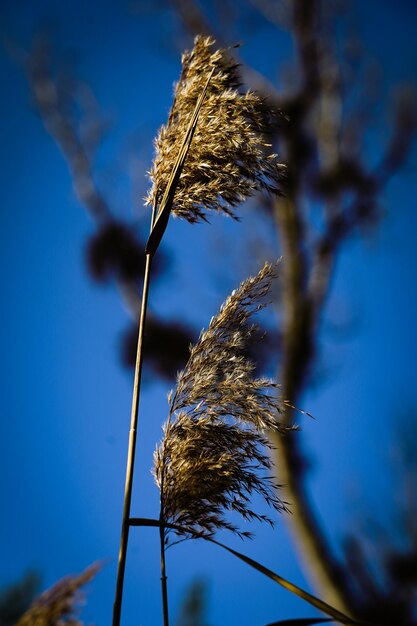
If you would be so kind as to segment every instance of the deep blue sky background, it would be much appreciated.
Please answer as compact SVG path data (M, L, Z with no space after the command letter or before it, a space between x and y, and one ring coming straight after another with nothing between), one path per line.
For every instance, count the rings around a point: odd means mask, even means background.
M1 451L0 584L19 578L29 567L41 570L45 587L101 558L106 564L91 588L83 614L86 622L104 626L110 623L120 526L131 393L131 375L120 367L117 348L127 317L114 288L96 288L86 274L83 250L93 227L73 196L68 168L32 107L24 73L8 52L11 42L27 48L36 32L48 25L60 50L76 52L79 74L90 83L113 127L100 152L101 182L122 217L137 216L146 187L145 173L152 155L152 139L170 108L173 81L179 76L180 60L165 41L173 24L170 14L150 4L151 11L132 15L128 3L112 1L25 2L2 5L1 102L0 272L3 289L1 324ZM356 240L344 249L329 305L332 323L349 325L350 333L339 336L327 326L323 330L324 378L302 405L317 418L304 423L304 437L315 466L310 480L316 504L335 542L368 505L376 515L386 516L393 486L388 465L397 417L414 406L417 302L415 291L416 252L415 161L412 157L402 175L391 182L384 200L388 213L380 229L365 242ZM191 580L198 575L209 583L210 626L265 624L273 620L313 614L309 607L210 545L189 541L168 552L169 591L173 616ZM152 292L152 305L165 315L176 313L199 327L206 324L237 279L227 260L220 264L213 232L222 233L223 241L237 241L241 226L213 217L211 226L194 227L172 220L165 245L173 260L166 281ZM417 6L413 1L353 2L353 9L367 48L382 66L382 101L396 80L416 80ZM132 531L127 574L124 624L150 626L160 623L158 536L154 529ZM140 441L133 513L157 517L159 496L148 471L166 412L167 385L156 382L147 386L141 402ZM246 544L224 539L300 585L309 585L301 573L283 520L279 519L275 531L259 527L256 540ZM276 60L287 59L290 45L286 35L271 40L269 29L246 35L242 56L272 74ZM382 115L369 146L369 157L375 160L387 130ZM240 270L239 280L250 265L245 261ZM201 272L215 280L204 283Z

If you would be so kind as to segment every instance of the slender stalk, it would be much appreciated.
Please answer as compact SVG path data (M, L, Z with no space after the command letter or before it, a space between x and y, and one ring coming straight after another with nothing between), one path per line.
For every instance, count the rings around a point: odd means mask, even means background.
M165 557L166 526L164 516L164 487L166 463L165 460L165 443L166 439L164 439L162 456L163 454L164 461L163 465L164 469L161 477L160 494L160 507L159 524L160 546L161 581L162 600L163 612L163 618L164 626L169 626L168 605L167 578L166 574ZM166 432L168 432L171 424L172 413L170 412L166 428ZM175 395L178 394L176 390Z
M150 275L152 255L147 254L146 259L139 327L139 329L134 380L128 449L124 498L120 544L117 574L112 626L119 626L120 623L124 578L129 532L129 522L136 447L137 428L143 356L143 340L150 280ZM154 207L151 220L151 232L153 227L155 218L155 207Z
M165 562L165 527L164 522L161 518L160 521L159 531L160 537L160 544L161 566L161 587L162 593L163 615L163 620L164 626L169 626L168 607L167 579L166 573Z
M146 256L146 262L139 328L132 406L126 474L124 501L118 567L112 626L120 626L120 621L124 578L129 530L129 524L133 478L136 444L136 434L140 393L140 387L142 367L142 354L143 338L146 315L150 276L151 260L158 247L166 228L171 210L175 192L191 143L196 127L201 107L207 92L207 88L215 70L213 66L203 89L197 101L179 152L159 206L159 211L156 217L157 197L153 207L150 234L145 250ZM164 546L161 544L161 567L163 571L162 577L165 626L168 625Z

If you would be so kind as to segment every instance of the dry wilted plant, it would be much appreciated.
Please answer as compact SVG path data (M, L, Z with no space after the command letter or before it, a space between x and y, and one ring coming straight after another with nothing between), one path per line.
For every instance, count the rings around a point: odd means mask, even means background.
M20 619L16 626L82 626L76 615L82 596L79 589L93 578L99 569L99 565L94 564L78 575L65 577L49 589L40 595L33 603L26 613Z
M276 486L270 474L271 464L268 452L269 442L265 433L272 429L282 431L287 430L278 422L283 403L277 396L277 385L268 379L254 377L254 366L245 354L248 342L256 327L250 319L253 314L265 306L265 298L276 275L276 265L266 263L257 275L244 281L227 299L191 351L189 360L184 370L179 374L175 393L169 399L170 408L168 420L164 427L164 439L155 452L154 474L161 493L161 521L186 527L201 536L212 536L216 530L228 529L241 536L250 536L226 519L226 511L234 511L246 518L272 522L268 516L256 513L251 507L250 497L256 493L261 495L270 506L277 510L285 510L285 505L276 495Z
M203 220L207 210L215 210L234 216L233 208L255 192L262 189L278 193L283 167L274 154L266 154L267 144L263 136L277 121L280 112L272 110L253 92L241 93L236 63L231 59L227 50L212 51L214 39L198 36L192 51L184 54L182 74L176 88L174 101L167 124L162 128L156 141L156 156L150 175L154 183L146 201L153 206L150 235L145 249L146 260L135 372L120 548L112 626L119 626L130 521L130 513L143 353L142 349L149 287L151 262L163 235L171 212L192 222ZM256 491L263 494L270 504L279 508L281 504L265 486L265 482L258 481L256 471L248 469L240 484L231 482L235 487L235 495L228 505L248 517L257 517L245 503L246 494ZM266 382L252 383L252 396L247 393L246 402L252 402L267 415L274 405L272 400L262 395ZM239 431L241 438L240 453L256 447L257 443L267 443L262 438L259 422L247 420L255 429L259 441L244 435L244 430ZM235 370L246 380L250 380L248 362L237 356L240 367ZM268 468L267 456L258 455L252 459L261 467ZM238 403L244 400L237 400L234 405L236 413L231 412L231 417L239 415ZM164 624L168 623L166 603L164 601ZM223 426L223 439L227 439L227 428ZM210 424L216 423L209 410ZM222 493L226 494L230 487L225 486ZM174 411L179 420L178 407ZM266 421L263 427L271 426Z
M233 208L257 191L264 189L274 192L279 192L279 182L283 173L283 165L278 162L275 154L265 154L270 145L265 140L264 135L272 126L276 126L280 113L269 106L256 94L250 91L242 93L237 63L231 58L228 49L212 50L214 39L197 35L192 52L185 52L182 58L182 73L176 86L174 100L167 124L161 128L155 143L156 154L150 174L153 184L146 200L149 205L158 206L169 182L174 165L198 99L205 87L208 76L213 71L199 115L199 119L175 193L172 213L193 222L205 219L206 210L215 210L234 216Z

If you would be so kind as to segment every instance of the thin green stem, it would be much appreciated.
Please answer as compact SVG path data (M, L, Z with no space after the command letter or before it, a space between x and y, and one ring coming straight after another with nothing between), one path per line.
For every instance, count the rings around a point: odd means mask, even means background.
M150 280L150 275L152 256L147 253L146 260L139 327L135 370L132 403L126 472L120 546L119 553L115 595L112 626L120 626L124 578L129 534L129 522L135 458L140 389L143 359L143 341L145 324ZM151 221L151 231L154 223L155 212L154 208Z

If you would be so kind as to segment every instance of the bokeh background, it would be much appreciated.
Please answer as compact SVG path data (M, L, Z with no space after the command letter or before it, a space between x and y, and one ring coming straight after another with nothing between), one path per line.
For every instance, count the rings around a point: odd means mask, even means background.
M81 202L68 159L57 146L53 125L45 128L33 91L33 63L42 53L61 76L64 95L76 81L87 114L85 132L92 132L91 155L95 182L117 220L130 224L141 242L146 238L150 213L141 202L149 183L146 174L152 160L154 135L169 113L173 84L180 72L180 51L193 43L175 2L71 1L3 2L0 67L3 88L0 119L1 153L0 270L3 296L1 310L1 539L0 584L8 585L33 569L42 575L42 589L100 559L104 567L90 586L82 616L87 624L110 624L118 550L133 375L121 358L131 324L129 312L111 278L98 286L91 273L91 245L97 227ZM405 478L402 451L407 440L412 465L415 403L416 301L416 152L411 140L408 154L380 193L378 219L359 233L355 230L337 254L336 269L320 330L318 358L301 404L315 419L300 417L310 493L333 551L340 556L346 536L363 537L373 564L390 542L400 547L404 533L398 522ZM194 226L171 219L163 245L161 266L151 290L151 309L164 321L174 319L198 333L237 283L279 252L268 229L268 208L240 208L241 224L213 215L210 224ZM353 101L366 92L359 131L363 140L363 160L372 167L378 164L394 124L398 85L416 86L417 5L411 0L338 3L332 28L338 55L347 40L358 69L349 86ZM170 607L174 624L193 580L204 582L205 624L210 626L267 624L279 619L315 615L307 605L213 546L198 542L184 542L168 551ZM294 37L279 9L292 3L243 2L199 3L207 21L220 29L227 44L241 42L240 59L268 78L278 92L297 81L292 65ZM167 411L166 394L174 383L149 360L141 403L133 515L158 517L158 494L151 475L152 457ZM131 530L122 623L150 626L161 622L158 533L153 529ZM244 545L234 537L222 539L303 587L312 588L282 515L274 530L255 525L256 538ZM80 121L80 111L68 104L68 119ZM273 374L278 364L271 352L268 363ZM311 199L311 219L319 199ZM94 138L104 135L94 151Z

